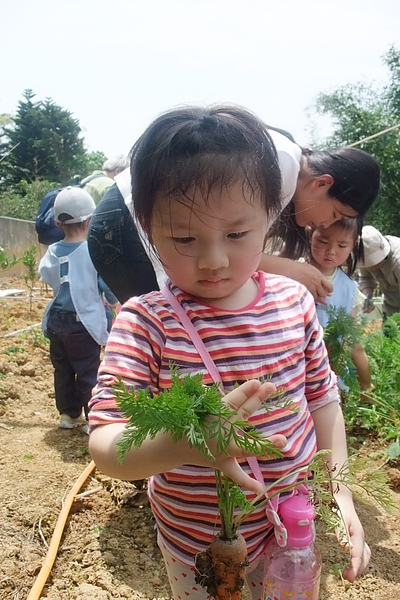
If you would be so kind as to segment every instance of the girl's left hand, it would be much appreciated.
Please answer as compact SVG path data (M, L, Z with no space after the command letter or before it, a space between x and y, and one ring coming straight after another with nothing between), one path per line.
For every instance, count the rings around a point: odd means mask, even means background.
M276 389L272 383L268 382L262 383L257 380L249 380L224 396L223 400L237 415L237 419L246 420L260 407L260 405L274 393ZM242 451L232 440L227 449L228 455L224 453L217 453L217 441L213 437L207 443L214 457L215 461L212 466L220 470L238 484L257 494L262 493L263 487L260 483L251 477L242 469L236 458L244 458L249 455ZM267 440L278 448L283 449L287 443L286 436L279 434L275 434L265 439Z
M371 556L371 551L368 545L365 541L363 528L354 508L352 498L347 498L344 503L338 502L347 528L350 547L350 564L342 573L343 578L352 583L359 576L363 574L368 567Z

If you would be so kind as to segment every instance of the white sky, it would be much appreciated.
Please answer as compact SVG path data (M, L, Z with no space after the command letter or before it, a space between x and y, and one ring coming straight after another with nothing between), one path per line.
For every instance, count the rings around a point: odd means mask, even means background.
M306 112L320 91L328 92L348 83L360 82L381 85L388 81L388 72L381 59L391 45L400 48L400 0L121 0L0 0L0 113L14 113L24 89L31 88L36 94L36 100L51 98L78 119L89 150L102 150L108 157L127 152L145 128L160 112L181 104L226 101L239 103L256 113L270 124L288 129L302 145L309 142L311 125ZM328 133L326 123L318 122L321 137Z

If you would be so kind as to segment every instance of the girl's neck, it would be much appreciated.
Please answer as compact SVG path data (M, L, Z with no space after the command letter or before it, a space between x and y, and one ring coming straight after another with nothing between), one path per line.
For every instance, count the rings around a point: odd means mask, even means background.
M258 283L254 278L250 278L241 288L227 297L219 298L206 298L196 297L196 300L201 304L225 310L240 310L252 304L257 298L259 291L259 287Z
M319 264L317 264L315 260L311 257L309 263L321 272L321 274L325 276L326 277L331 277L336 271L338 267L334 267L327 269L322 268Z

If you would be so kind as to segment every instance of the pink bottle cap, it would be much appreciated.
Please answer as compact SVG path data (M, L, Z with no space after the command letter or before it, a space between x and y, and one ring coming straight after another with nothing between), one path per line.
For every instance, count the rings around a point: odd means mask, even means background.
M280 505L280 512L283 523L287 530L287 545L293 547L307 547L314 539L314 533L313 522L315 518L315 511L313 506L307 496L297 495L283 501Z

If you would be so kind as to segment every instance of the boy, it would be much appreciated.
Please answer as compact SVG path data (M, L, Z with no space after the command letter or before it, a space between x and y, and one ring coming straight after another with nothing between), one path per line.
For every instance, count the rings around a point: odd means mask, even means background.
M90 218L95 208L95 204L88 192L76 187L67 187L58 194L54 206L56 224L65 232L65 238L49 246L39 265L39 272L43 280L52 287L54 296L46 308L43 319L43 333L50 341L50 356L54 371L54 382L56 406L60 414L59 428L71 429L86 423L82 415L82 408L87 419L88 403L97 378L101 347L106 344L109 329L103 295L109 305L115 307L119 301L99 277L90 259L86 241Z

